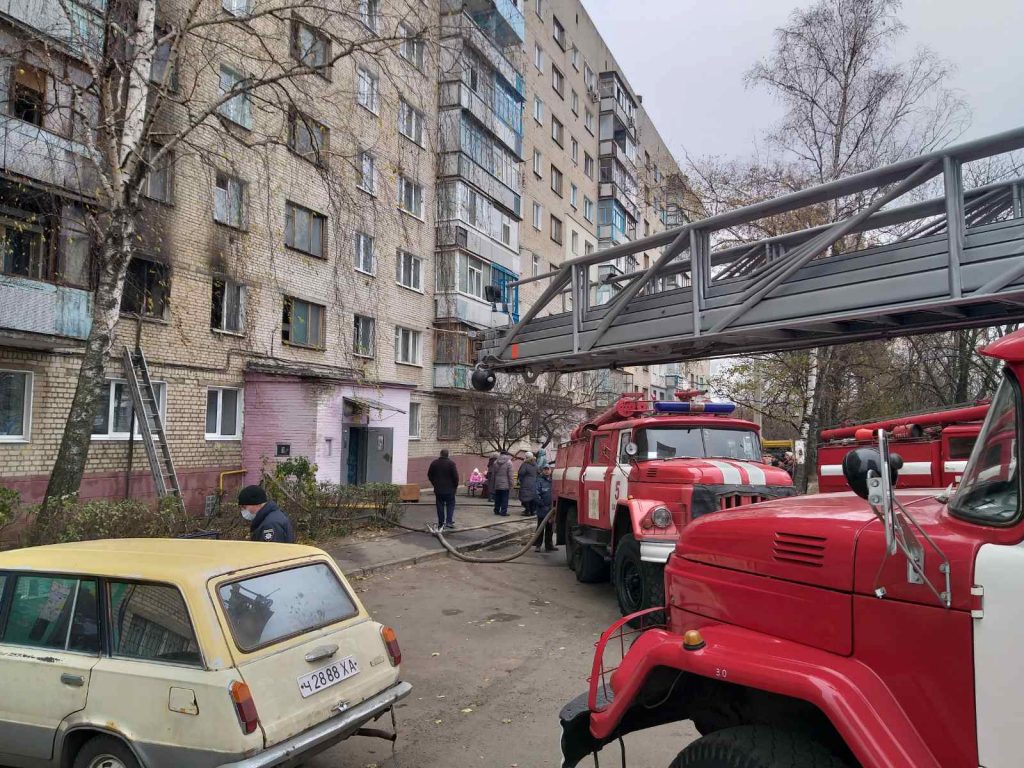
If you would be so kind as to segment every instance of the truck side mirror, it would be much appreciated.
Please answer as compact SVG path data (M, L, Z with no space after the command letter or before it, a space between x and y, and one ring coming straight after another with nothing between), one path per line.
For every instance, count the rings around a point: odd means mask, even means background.
M869 498L868 473L872 470L877 476L881 476L882 468L882 459L878 450L864 447L855 449L847 453L843 460L842 467L844 476L849 486L857 495L866 500ZM903 464L902 458L897 454L889 454L889 466L891 481L895 486L899 470Z
M630 442L625 445L624 450L625 454L631 458L638 456L639 448L635 442Z

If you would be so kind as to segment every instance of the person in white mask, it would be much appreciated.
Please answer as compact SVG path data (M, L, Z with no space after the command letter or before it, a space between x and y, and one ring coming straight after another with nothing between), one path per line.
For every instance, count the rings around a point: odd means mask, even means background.
M264 488L258 485L245 486L239 493L238 502L242 517L250 523L250 540L257 541L283 543L295 543L295 537L292 523L285 513L274 502L269 500Z

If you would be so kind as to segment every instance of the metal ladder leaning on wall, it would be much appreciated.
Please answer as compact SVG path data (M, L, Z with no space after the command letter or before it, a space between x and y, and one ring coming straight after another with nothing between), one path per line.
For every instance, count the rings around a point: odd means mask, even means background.
M180 488L167 441L165 429L160 412L158 395L152 383L144 353L138 346L133 352L126 344L123 349L123 362L128 388L153 477L158 497L162 499L169 496L177 498L179 505L183 504Z

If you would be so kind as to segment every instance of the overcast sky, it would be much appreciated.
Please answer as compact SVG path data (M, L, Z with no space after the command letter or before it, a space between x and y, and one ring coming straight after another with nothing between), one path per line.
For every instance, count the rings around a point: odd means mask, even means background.
M635 89L644 96L644 104L671 150L682 160L684 149L692 155L715 154L733 156L749 153L756 140L781 112L771 98L761 91L745 88L743 74L755 61L771 52L774 29L784 23L793 9L811 4L794 0L582 0ZM956 71L952 85L963 91L972 109L973 120L964 140L1024 126L1024 3L1019 0L905 0L901 16L908 29L902 44L905 54L925 45L954 63Z

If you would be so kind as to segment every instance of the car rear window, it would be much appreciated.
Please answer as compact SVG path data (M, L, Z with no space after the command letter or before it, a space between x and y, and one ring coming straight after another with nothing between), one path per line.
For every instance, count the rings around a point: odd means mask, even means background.
M7 643L56 650L68 650L94 654L99 652L97 582L68 577L37 575L21 575L16 577L6 625L3 629L2 642ZM4 578L0 577L0 589Z
M285 639L349 618L357 613L355 604L333 570L327 564L319 563L259 575L218 586L218 595L237 645L241 650L249 652Z

